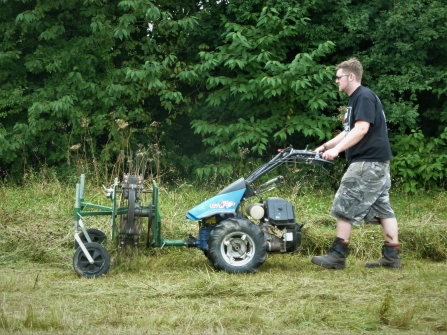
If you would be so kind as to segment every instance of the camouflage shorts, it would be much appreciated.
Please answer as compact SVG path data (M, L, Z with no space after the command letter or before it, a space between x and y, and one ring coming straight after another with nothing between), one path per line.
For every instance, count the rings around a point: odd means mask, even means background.
M379 218L395 218L394 212L390 205L388 192L391 186L391 182L389 168L389 162L356 162L351 164L342 179L341 184L335 196L333 205L331 215L355 225L359 225L364 218L366 224L380 224Z

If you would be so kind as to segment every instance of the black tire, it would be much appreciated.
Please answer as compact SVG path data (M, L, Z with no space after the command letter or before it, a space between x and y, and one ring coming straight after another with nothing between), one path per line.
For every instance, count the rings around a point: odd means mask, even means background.
M92 242L97 242L95 243L101 244L107 239L106 235L101 230L93 228L90 228L86 230ZM79 235L79 236L81 240L84 244L89 243L83 231ZM79 243L75 240L75 250L79 247Z
M137 196L136 191L133 187L128 190L127 203L127 213L121 216L120 225L119 246L126 245L137 246L138 244L141 233L141 217L136 215L136 212L140 210L139 204L137 202Z
M129 189L128 204L127 221L127 225L125 231L125 233L131 235L135 234L134 220L135 210L135 204L136 196L135 189L131 188L133 189Z
M110 267L110 258L109 254L105 248L101 245L97 243L94 242L90 243L86 243L85 246L90 255L93 259L95 263L90 264L88 260L81 247L77 249L73 257L73 265L74 269L79 276L83 276L89 278L95 278L107 273Z
M212 230L208 237L208 258L215 269L225 271L229 273L255 273L265 261L267 256L267 246L264 235L259 226L246 219L231 218L222 222Z

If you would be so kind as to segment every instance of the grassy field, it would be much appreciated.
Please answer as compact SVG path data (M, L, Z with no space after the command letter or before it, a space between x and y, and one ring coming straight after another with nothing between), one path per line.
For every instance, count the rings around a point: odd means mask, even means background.
M35 179L20 187L0 186L0 313L0 333L41 334L353 334L447 334L447 265L446 261L447 233L447 197L445 193L422 194L410 197L397 193L391 195L400 226L403 271L364 268L365 261L378 258L383 238L378 227L361 227L353 231L347 268L343 271L325 270L309 263L311 256L326 251L335 234L335 220L328 215L333 195L330 191L307 190L303 192L299 187L272 192L271 196L283 196L293 203L299 221L306 221L302 250L293 254L270 255L257 274L235 275L214 271L201 251L187 248L139 249L139 255L118 258L113 241L105 244L112 257L112 265L108 275L95 279L78 278L72 267L73 248L73 209L75 180L66 185L56 181L46 182ZM160 189L160 202L164 238L183 239L190 233L197 235L197 223L184 219L187 210L216 193L216 189L206 191L183 185L180 189ZM108 204L100 188L86 185L86 201ZM110 233L109 222L104 217L88 220L87 225Z

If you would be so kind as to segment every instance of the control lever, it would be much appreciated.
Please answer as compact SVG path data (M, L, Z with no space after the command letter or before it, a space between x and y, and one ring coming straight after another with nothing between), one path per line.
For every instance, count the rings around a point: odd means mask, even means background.
M261 185L254 191L256 195L259 195L267 192L276 188L277 188L282 185L284 181L284 177L280 175L272 179ZM273 186L267 189L266 188L274 183L274 185Z
M317 152L314 158L312 163L311 164L315 165L322 169L322 170L328 174L329 174L329 171L320 163L327 163L334 164L333 162L326 160L322 158L322 154Z

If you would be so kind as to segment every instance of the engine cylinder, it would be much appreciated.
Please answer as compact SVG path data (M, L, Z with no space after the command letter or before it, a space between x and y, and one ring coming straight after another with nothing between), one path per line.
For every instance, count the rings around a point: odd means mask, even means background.
M247 214L253 218L254 219L259 220L263 218L265 214L265 210L263 204L257 203L252 203L247 206L246 209Z

